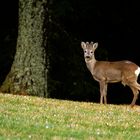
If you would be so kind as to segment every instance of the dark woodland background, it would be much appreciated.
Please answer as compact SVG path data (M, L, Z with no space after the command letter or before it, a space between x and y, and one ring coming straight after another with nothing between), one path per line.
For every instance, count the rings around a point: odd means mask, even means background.
M49 12L48 21L48 47L47 49L49 62L48 65L49 72L48 73L48 87L49 97L53 98L68 99L73 100L84 101L99 102L99 86L97 82L93 80L91 75L88 71L85 64L82 50L80 46L81 41L89 41L98 42L99 46L96 52L96 59L101 60L108 60L112 61L125 59L130 60L136 63L140 66L139 44L140 36L140 20L139 22L140 11L139 4L134 2L130 2L122 0L109 1L93 0L50 0L48 3ZM11 67L16 49L16 43L18 32L18 0L5 0L3 4L0 5L0 22L1 20L0 29L0 85L3 82ZM108 88L108 102L114 104L128 104L131 102L133 95L130 89L128 87L124 87L119 83L115 84L110 84ZM139 104L140 102L140 96L136 103Z

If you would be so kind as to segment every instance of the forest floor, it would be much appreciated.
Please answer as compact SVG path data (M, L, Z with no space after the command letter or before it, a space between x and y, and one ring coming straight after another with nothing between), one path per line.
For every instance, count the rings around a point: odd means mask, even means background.
M119 140L134 140L132 139L139 140L140 138L140 106L135 106L134 108L130 108L130 106L126 105L101 105L96 103L67 101L67 100L50 99L28 96L22 96L7 94L0 94L0 140L114 140L112 139Z

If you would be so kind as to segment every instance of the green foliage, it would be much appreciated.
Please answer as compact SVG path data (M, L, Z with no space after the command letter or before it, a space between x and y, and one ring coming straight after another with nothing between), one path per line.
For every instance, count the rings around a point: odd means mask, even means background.
M140 139L139 131L140 127L140 119L139 114L140 110L139 106L134 107L133 109L128 106L122 105L118 106L112 105L106 105L106 106L93 103L80 102L76 102L60 100L46 99L34 97L26 96L8 95L0 94L0 113L1 111L0 120L0 139L8 139L12 140L19 139L21 140L26 139L36 140L41 139L41 140L52 139L67 139L86 140L84 139L113 140L111 139L130 140L134 139L136 140Z

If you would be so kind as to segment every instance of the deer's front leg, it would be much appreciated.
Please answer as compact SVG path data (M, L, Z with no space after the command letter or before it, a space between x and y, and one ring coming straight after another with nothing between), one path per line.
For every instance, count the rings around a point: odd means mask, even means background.
M100 86L100 104L103 104L103 101L106 105L107 103L107 96L106 98L107 94L107 83L105 81L101 81L99 82Z

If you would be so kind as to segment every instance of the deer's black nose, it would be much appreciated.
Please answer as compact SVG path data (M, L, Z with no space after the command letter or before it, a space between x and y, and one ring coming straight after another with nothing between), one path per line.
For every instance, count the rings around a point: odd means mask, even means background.
M90 56L86 56L86 58L90 58Z

